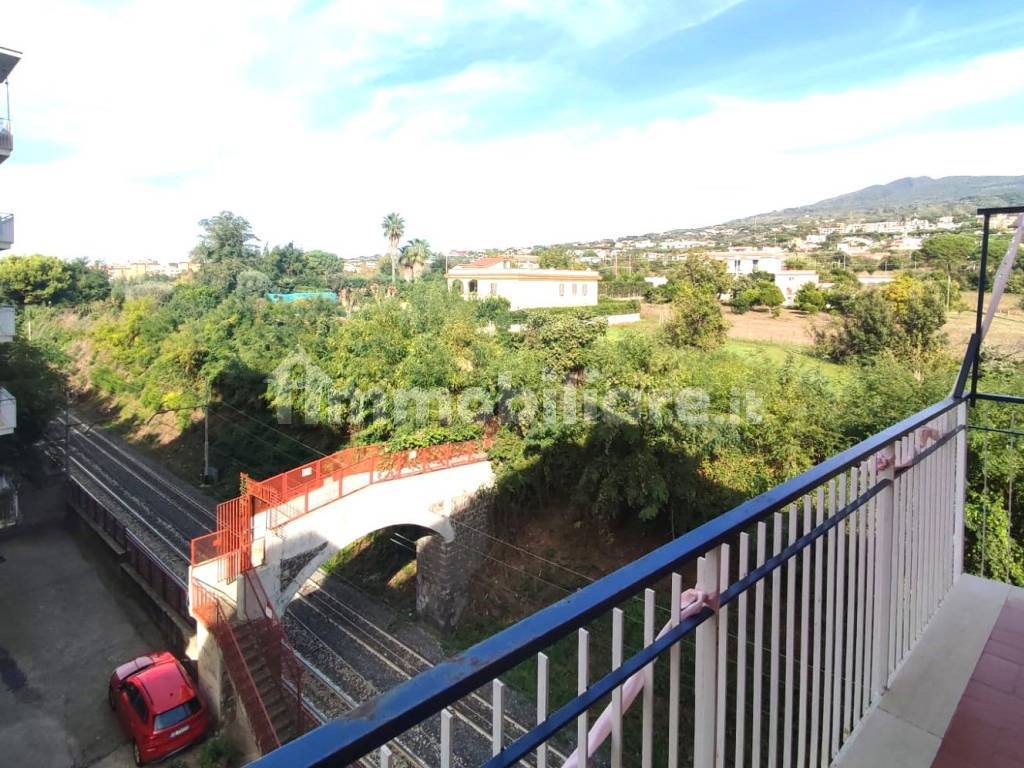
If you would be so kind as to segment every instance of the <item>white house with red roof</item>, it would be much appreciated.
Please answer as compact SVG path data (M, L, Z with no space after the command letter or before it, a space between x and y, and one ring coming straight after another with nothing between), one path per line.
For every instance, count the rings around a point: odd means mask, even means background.
M450 268L446 274L450 289L459 289L465 298L503 297L509 300L512 310L538 308L597 305L599 273L593 270L547 269L538 267L534 261L517 261L508 256L480 257L479 259Z

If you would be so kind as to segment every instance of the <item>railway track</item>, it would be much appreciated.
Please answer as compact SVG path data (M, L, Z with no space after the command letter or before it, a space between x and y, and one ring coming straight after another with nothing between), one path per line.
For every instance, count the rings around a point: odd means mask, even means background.
M351 709L432 666L435 662L408 643L394 636L393 631L340 598L323 575L317 574L306 582L282 619L308 673L310 709L323 718L341 717ZM191 539L212 530L216 524L215 503L197 492L183 488L181 481L99 430L85 428L71 420L69 469L75 478L107 496L133 523L132 528L159 545L154 548L166 566L187 580ZM490 758L491 708L489 699L475 692L452 707L453 767L461 768L480 764ZM398 762L418 768L439 764L439 717L389 744ZM508 710L505 715L505 737L516 738L530 729ZM63 434L50 438L51 454L63 460ZM352 584L346 586L359 592L366 602L373 600ZM554 758L564 760L565 755L552 748ZM56 424L63 433L64 423Z

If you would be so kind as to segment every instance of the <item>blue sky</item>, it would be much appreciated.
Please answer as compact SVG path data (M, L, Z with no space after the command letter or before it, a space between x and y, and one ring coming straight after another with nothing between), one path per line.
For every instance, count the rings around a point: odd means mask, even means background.
M173 4L123 0L16 0L6 9L2 44L26 52L10 81L17 150L0 171L0 209L16 212L18 249L119 261L139 257L181 259L195 240L197 219L226 208L249 217L261 238L355 255L380 251L379 220L386 211L400 210L411 234L444 248L504 246L593 238L699 225L805 202L907 175L1024 172L1019 146L1024 135L1024 7L1018 2L867 2L547 0L333 2L329 0L186 0Z

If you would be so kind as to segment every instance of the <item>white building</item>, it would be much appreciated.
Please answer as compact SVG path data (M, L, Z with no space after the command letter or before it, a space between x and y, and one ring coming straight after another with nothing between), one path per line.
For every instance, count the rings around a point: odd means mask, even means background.
M735 276L748 275L756 271L774 273L781 271L784 267L783 260L780 256L761 251L762 252L710 252L708 256L725 263L727 272Z
M599 273L590 269L580 270L542 269L529 263L517 265L506 257L485 257L452 268L446 273L449 289L458 287L464 298L504 297L509 300L512 310L536 308L597 305Z
M872 241L863 238L851 237L841 239L837 247L839 251L849 254L859 254L866 253L872 245Z
M823 234L810 234L805 238L805 242L812 244L821 244L825 243L827 239L827 235Z
M646 276L643 280L654 287L659 287L664 285L668 283L668 278L663 276Z
M920 237L911 236L907 236L899 237L894 239L891 246L894 250L919 250L924 240Z
M0 46L0 163L7 159L13 151L14 144L12 127L9 114L9 75L20 60L22 54ZM0 435L10 435L17 429L17 405L15 397L5 388L0 385ZM13 340L15 333L15 309L6 305L0 308L0 343L8 343ZM10 248L13 242L14 218L11 213L0 213L0 251ZM15 493L14 498L14 518L9 518L4 505L0 504L0 525L17 520L17 498ZM13 488L6 476L0 473L1 494L6 500L13 492Z
M803 285L808 284L818 285L819 281L818 272L811 270L783 270L774 274L774 283L781 290L784 297L784 306L792 305L796 294Z

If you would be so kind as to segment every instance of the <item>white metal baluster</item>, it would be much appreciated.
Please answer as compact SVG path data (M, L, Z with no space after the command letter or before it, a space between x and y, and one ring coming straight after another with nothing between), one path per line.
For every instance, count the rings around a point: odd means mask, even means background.
M889 674L893 673L903 658L907 641L910 591L908 577L910 565L910 539L909 488L908 489L909 473L904 472L895 481L898 485L898 493L899 533L898 570L894 580L898 617L896 628L896 644L892 661L889 668ZM901 467L907 459L907 445L905 436L897 444L896 465Z
M796 580L798 558L792 556L786 563L786 629L784 674L783 767L790 768L792 761L793 711L793 686L795 642L795 631L794 626L795 616ZM797 538L797 505L790 505L788 517L788 545L792 545Z
M858 554L857 550L859 511L848 517L847 540L849 552L847 566L848 571L847 588L847 604L845 616L846 636L844 661L845 665L843 702L844 706L843 730L843 741L849 736L852 726L853 663L855 652L856 598L856 583ZM850 490L848 503L852 503L857 495L857 468L849 470L848 486Z
M854 661L854 682L852 722L858 722L863 710L864 670L864 650L866 614L865 610L866 596L866 532L868 517L868 507L866 503L857 512L857 546L858 552L857 565L856 640L855 644L856 654ZM861 462L857 470L856 484L858 497L867 492L867 462Z
M743 768L745 760L746 692L747 622L748 617L747 602L748 590L744 590L738 597L736 699L735 744L734 768ZM739 534L739 548L738 579L742 581L749 573L749 535L744 532ZM754 718L758 717L758 713L754 712Z
M613 690L611 699L612 703L611 761L612 768L622 768L622 686L620 685ZM622 665L623 645L623 611L616 607L612 612L612 671Z
M382 745L379 750L379 762L380 768L391 768L392 751L386 745Z
M716 615L701 623L696 632L695 673L694 768L709 768L714 764L716 747L717 697L717 657L718 623ZM719 569L719 554L717 549L713 549L698 559L697 588L708 594L716 594ZM674 604L680 603L677 597Z
M584 694L588 688L589 674L589 632L581 627L578 631L578 660L577 689L578 695ZM586 768L589 759L588 748L588 714L585 710L577 716L577 765L581 768Z
M780 623L779 616L781 597L780 568L776 568L772 573L771 628L769 663L770 668L769 681L769 726L768 765L774 768L777 764L778 708ZM776 512L773 516L773 556L777 556L782 550L783 519L782 514Z
M897 487L894 483L895 469L900 453L898 441L876 455L871 466L871 474L874 483L888 483L876 497L877 501L874 520L876 542L874 559L875 589L877 596L871 612L873 619L872 643L871 690L870 700L874 701L880 698L886 687L893 667L889 659L894 659L890 645L896 636L893 626L896 614L896 596L893 592L894 587L899 592L899 577L894 575L894 563L899 561L893 552L895 533L898 517L894 512L898 507ZM884 462L882 468L878 470L878 460Z
M803 768L806 764L808 680L808 653L810 613L811 547L807 545L802 553L800 632L799 684L798 689L798 724L797 765ZM812 530L811 503L811 495L805 495L803 501L803 535L809 534Z
M764 579L760 579L755 586L754 649L753 667L752 724L751 745L752 749L751 768L760 768L761 746L763 651L764 608ZM756 530L756 554L755 567L760 567L764 564L766 556L767 526L762 522L758 522Z
M653 757L653 717L654 695L654 668L653 663L644 668L645 683L643 691L642 736L641 768L651 768ZM644 595L644 647L652 645L655 635L655 590L647 588Z
M923 468L917 463L910 471L911 501L913 508L913 556L914 560L913 577L913 590L910 594L910 599L913 610L913 626L907 651L921 638L922 618L925 614L925 604L923 590L925 582L925 517L923 513L921 496L924 485L921 474ZM918 439L914 434L913 441L914 456L918 451Z
M959 432L955 440L955 463L953 511L953 567L952 582L956 580L963 571L964 537L964 517L967 449L966 430ZM956 423L958 427L966 424L966 403L962 403L956 409Z
M441 710L440 717L440 760L441 768L451 768L452 743L451 738L452 713L448 708Z
M504 704L504 685L500 680L496 679L492 681L492 755L496 756L500 753L503 747L503 730L504 718L503 714Z
M932 575L933 571L933 537L934 509L932 505L933 470L932 454L921 463L923 485L922 502L922 512L924 536L922 623L922 630L926 625L931 614L933 595ZM930 423L926 426L930 429L932 425Z
M813 635L811 700L810 751L808 765L813 766L818 763L819 734L821 707L821 655L823 595L823 567L824 537L820 537L815 541L814 562ZM825 505L824 486L817 488L815 511L815 527L823 526Z
M680 643L675 643L670 650L669 726L668 731L669 739L668 762L669 768L675 768L678 764L679 732L680 670ZM678 626L680 619L681 585L681 576L673 572L671 580L671 595L670 618L672 627ZM699 670L695 668L695 680ZM695 696L699 694L695 684ZM696 662L699 668L700 662L699 657ZM701 566L698 559L698 573Z
M548 712L549 688L549 677L548 656L540 651L537 655L537 703L536 712L538 725L542 724L547 718ZM547 768L547 742L543 742L537 747L536 756L536 762L537 768Z
M715 768L724 768L725 760L725 742L726 730L725 726L728 672L728 606L722 606L718 613L717 664L716 714L715 729ZM729 585L730 546L722 543L719 548L719 568L717 590L720 595Z
M835 637L833 668L833 688L831 736L831 756L835 757L840 746L841 736L843 654L845 579L846 538L847 520L843 519L837 524L836 569L836 604L834 633ZM848 477L843 473L837 477L837 513L845 507L846 503Z
M837 528L831 528L826 535L827 546L826 603L825 622L824 657L822 710L821 766L828 766L831 762L831 738L834 641L835 607L835 575L837 540ZM838 509L837 484L834 478L829 481L828 492L828 517L833 517Z
M866 583L865 587L866 597L864 635L865 639L863 681L860 716L864 716L871 704L871 688L875 664L879 662L875 655L874 637L876 624L874 611L876 562L878 502L879 497L877 494L869 503L865 520L867 544ZM865 490L873 490L877 482L876 462L873 456L867 463L867 478Z

